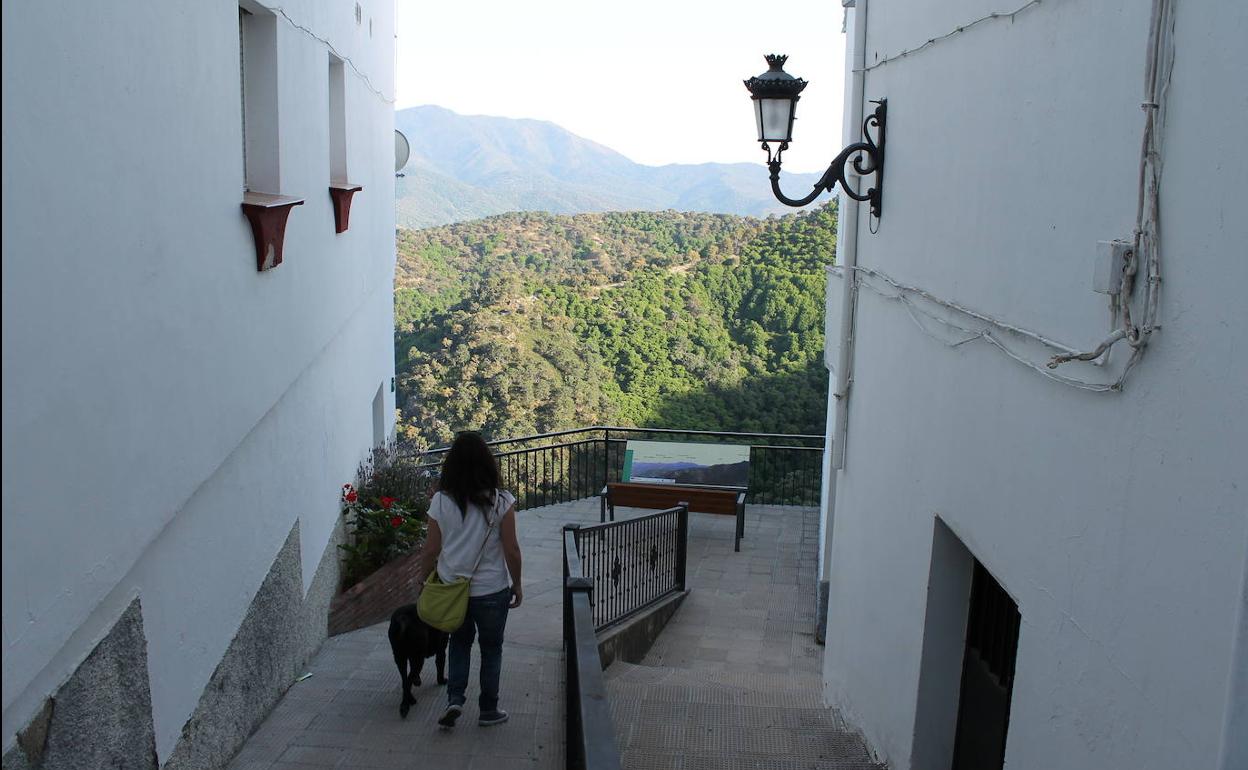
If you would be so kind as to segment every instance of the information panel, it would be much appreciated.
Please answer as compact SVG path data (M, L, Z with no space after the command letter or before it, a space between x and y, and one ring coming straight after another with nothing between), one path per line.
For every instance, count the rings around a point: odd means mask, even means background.
M640 483L688 484L746 488L748 484L750 447L746 445L683 442L643 441L629 440L626 445L622 480Z

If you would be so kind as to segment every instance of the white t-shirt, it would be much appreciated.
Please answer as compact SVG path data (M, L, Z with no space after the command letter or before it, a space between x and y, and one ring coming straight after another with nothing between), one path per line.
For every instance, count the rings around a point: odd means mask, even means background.
M442 492L437 492L430 502L428 517L438 523L442 538L442 548L437 564L439 578L446 583L461 577L472 577L469 596L481 596L495 593L511 586L510 577L503 554L500 529L503 516L514 503L514 495L504 490L497 490L493 509L489 513L494 526L487 539L486 534L489 527L480 507L469 500L467 514L463 515L453 498ZM473 568L479 555L481 560L474 573Z

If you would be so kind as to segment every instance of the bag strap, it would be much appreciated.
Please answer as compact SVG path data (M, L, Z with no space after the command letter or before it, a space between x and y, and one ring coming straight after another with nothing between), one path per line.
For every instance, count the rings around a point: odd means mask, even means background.
M489 537L493 530L497 522L496 518L492 515L497 511L499 499L501 501L501 495L496 488L493 503L491 509L491 516L487 517L489 524L481 547L477 558L471 573L475 573L482 559Z

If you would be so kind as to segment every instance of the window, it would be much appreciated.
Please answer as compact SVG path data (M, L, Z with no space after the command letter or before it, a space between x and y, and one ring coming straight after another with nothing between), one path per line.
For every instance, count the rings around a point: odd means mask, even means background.
M240 81L240 116L242 143L241 149L243 165L244 190L247 190L246 179L246 145L247 141L246 130L246 68L244 35L246 24L245 17L249 12L240 7L238 12Z
M373 447L382 447L386 442L387 435L386 430L385 410L386 396L384 381L378 388L372 403Z
M346 141L345 74L343 61L330 53L328 71L328 85L330 164L330 181L344 182L348 179L346 155Z
M244 173L244 190L253 192L274 193L280 192L279 139L277 84L276 17L262 8L249 3L239 9L240 80L242 123L242 150Z

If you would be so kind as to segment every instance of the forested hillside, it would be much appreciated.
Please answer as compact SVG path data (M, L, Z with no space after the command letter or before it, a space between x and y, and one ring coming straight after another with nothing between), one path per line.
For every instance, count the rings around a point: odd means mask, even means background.
M396 357L401 437L427 446L446 443L457 429L474 428L498 438L601 423L705 429L822 433L828 373L822 364L824 266L831 261L835 242L835 206L772 219L668 211L566 215L515 213L441 227L399 232L396 277Z

